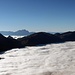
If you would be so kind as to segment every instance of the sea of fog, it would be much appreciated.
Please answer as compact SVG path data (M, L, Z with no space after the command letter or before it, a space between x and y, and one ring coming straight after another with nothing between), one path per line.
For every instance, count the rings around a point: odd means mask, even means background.
M67 42L63 43L55 44L50 44L43 46L39 46L27 47L19 49L17 48L18 49L13 49L5 52L4 54L0 54L0 58L4 58L2 59L0 59L0 75L75 75L75 42Z
M24 37L25 36L20 36L12 35L10 36L13 37L15 39ZM10 35L5 35L3 36L8 37ZM24 35L26 36L28 35Z

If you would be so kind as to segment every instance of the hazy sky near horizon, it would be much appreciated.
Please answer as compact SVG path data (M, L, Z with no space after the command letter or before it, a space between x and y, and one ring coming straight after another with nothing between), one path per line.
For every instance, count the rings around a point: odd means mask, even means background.
M30 31L50 31L59 32L66 31L75 30L75 0L0 0L0 31L15 31L21 29L26 29Z

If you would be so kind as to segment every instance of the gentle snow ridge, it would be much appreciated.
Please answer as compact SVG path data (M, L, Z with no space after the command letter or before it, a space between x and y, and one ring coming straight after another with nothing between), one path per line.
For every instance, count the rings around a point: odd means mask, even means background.
M4 58L5 59L1 59L0 62L0 75L75 75L75 42L64 42L66 43L54 44L49 44L45 46L42 46L28 47L20 49L13 49L4 53L5 54L0 55L0 57Z

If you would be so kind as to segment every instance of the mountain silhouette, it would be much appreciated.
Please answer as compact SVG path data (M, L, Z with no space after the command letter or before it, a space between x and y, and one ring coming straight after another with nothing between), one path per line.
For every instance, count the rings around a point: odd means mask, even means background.
M21 38L15 39L10 36L6 37L1 34L0 35L0 52L6 51L14 48L22 48L26 46L37 46L41 44L45 44L43 45L47 44L56 43L60 43L70 41L75 41L75 31L71 32L60 33L52 34L44 32L40 32L36 33L26 36L25 36ZM18 35L17 33L20 32L18 33L23 32L23 29L22 31L18 31L15 33ZM21 34L20 33L20 35L21 35ZM22 35L23 35L23 34L22 33Z
M22 29L24 30L19 30L14 32L12 31L0 31L1 34L6 35L15 35L20 36L29 35L35 32L29 32L28 30Z

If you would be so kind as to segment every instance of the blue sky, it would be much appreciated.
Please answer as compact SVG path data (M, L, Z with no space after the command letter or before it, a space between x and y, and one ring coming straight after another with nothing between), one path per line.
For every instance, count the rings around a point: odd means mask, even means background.
M15 31L21 29L26 29L30 31L47 31L58 32L75 30L75 0L0 0L0 31Z

